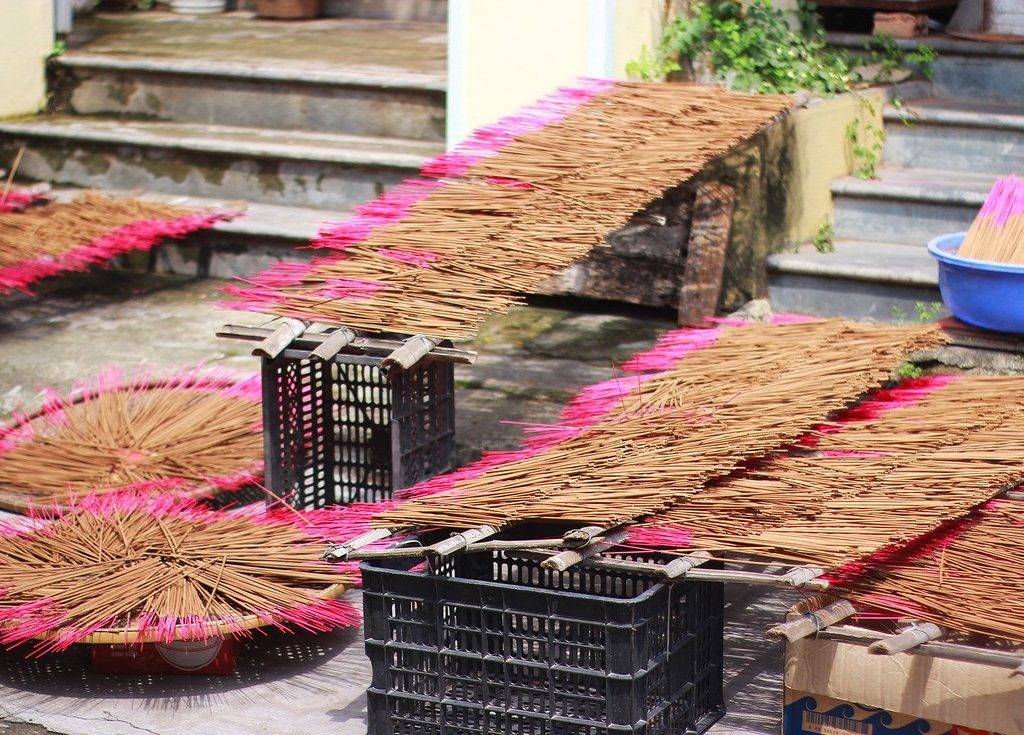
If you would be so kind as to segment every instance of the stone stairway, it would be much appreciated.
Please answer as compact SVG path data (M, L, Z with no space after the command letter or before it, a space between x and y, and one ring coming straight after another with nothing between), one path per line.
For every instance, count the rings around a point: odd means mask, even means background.
M934 78L924 95L884 109L886 139L882 163L876 179L841 178L832 183L834 210L834 253L820 253L812 245L768 257L769 295L776 309L820 315L891 320L914 315L918 304L938 303L937 268L924 245L935 236L967 229L997 175L1024 173L1024 45L988 44L944 38L928 41L940 54L933 66ZM834 36L832 42L853 47L863 44L865 37Z
M314 236L321 222L340 220L349 209L415 173L425 161L443 150L445 107L445 26L432 22L334 18L296 24L260 22L244 12L208 19L156 13L98 15L77 28L79 47L53 61L50 112L32 118L0 121L0 145L6 161L22 146L26 147L18 175L64 187L89 187L196 205L244 205L247 215L160 251L162 269L223 277L248 274L281 257L293 257L292 248Z

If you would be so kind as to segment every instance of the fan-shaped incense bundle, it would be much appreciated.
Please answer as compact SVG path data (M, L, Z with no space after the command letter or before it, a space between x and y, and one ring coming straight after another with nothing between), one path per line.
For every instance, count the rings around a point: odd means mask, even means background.
M1008 176L997 180L972 224L957 252L958 256L978 260L1016 264L1024 264L1024 180L1015 176Z
M322 631L357 624L360 616L352 606L336 599L352 580L351 576L319 560L325 544L319 528L307 527L301 514L241 514L203 509L190 502L168 497L150 498L122 494L86 498L73 506L56 512L54 520L38 519L26 527L0 527L0 641L10 646L36 639L35 653L62 650L77 642L127 643L247 635L251 629L264 626Z
M230 287L231 307L349 326L370 331L421 333L439 337L471 337L486 314L508 310L542 282L585 254L665 190L689 179L711 160L752 135L791 106L789 98L739 94L712 87L584 80L579 87L566 89L516 115L476 132L467 142L423 168L425 177L446 176L445 181L412 180L358 210L353 220L326 228L313 244L335 251L308 264L284 263L252 278L246 286Z
M41 279L69 271L85 271L94 266L105 264L115 256L135 250L147 250L167 238L178 238L236 215L228 212L215 213L128 198L113 198L93 192L86 192L69 201L49 203L14 212L0 213L0 293L18 289L24 290Z
M0 431L0 507L22 511L33 505L61 504L93 492L162 490L207 495L256 481L262 474L261 393L258 378L243 378L219 371L196 369L161 378L145 376L126 377L116 370L105 371L94 383L81 386L67 398L52 391L42 409L32 414L17 414L14 421Z

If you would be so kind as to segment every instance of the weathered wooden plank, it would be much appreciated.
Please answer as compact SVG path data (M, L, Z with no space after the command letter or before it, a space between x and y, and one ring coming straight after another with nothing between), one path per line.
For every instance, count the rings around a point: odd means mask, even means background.
M678 301L678 323L683 326L706 326L705 318L715 314L722 287L722 278L729 239L736 194L734 187L720 182L703 182L697 188L682 285Z

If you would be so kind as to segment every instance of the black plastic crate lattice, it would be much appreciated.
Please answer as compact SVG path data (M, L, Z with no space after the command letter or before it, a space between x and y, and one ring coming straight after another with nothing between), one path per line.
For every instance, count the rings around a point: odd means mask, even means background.
M666 583L644 575L597 570L584 566L560 572L543 569L534 561L498 552L491 554L464 554L448 560L433 572L409 572L410 561L369 561L362 566L367 651L374 669L370 693L370 735L496 733L511 735L595 735L618 732L657 735L703 732L722 715L722 586L718 583L698 582Z
M275 496L288 498L295 507L312 508L356 502L373 502L390 498L393 492L451 468L454 448L454 390L453 367L451 362L424 360L409 370L383 374L374 359L359 355L340 354L331 362L287 357L263 361L262 370L267 487Z

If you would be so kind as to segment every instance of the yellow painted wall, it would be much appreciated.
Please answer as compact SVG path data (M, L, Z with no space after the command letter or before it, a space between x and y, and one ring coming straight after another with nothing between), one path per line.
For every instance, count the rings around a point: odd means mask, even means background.
M474 0L449 0L449 65L448 140L452 145L476 127L490 123L581 75L625 78L625 64L638 56L642 44L654 45L660 37L665 0Z
M833 98L812 101L808 106L793 112L784 130L789 138L787 148L790 159L787 171L788 205L785 241L791 243L804 241L814 237L823 223L832 216L833 206L830 185L835 179L849 175L855 165L845 131L851 120L861 120L862 136L866 139L869 131L864 128L870 124L881 130L883 126L881 115L883 104L883 92L873 89L857 93L844 94Z
M618 0L615 7L615 23L613 47L613 71L615 78L626 78L625 69L629 62L639 58L643 47L654 48L660 38L665 22L673 17L673 3L662 0Z
M33 113L39 110L45 102L45 61L53 46L53 0L0 0L0 117Z
M644 44L651 48L658 42L665 21L686 10L685 0L449 0L449 145L456 143L473 129L506 115L581 74L626 79L625 64L638 57ZM773 193L773 201L784 201L784 206L765 215L771 222L764 223L765 247L776 249L813 238L833 211L830 182L850 173L853 164L845 128L852 119L873 120L881 128L882 93L872 90L816 101L790 114L787 120L769 133L765 165L773 168L769 186L785 190ZM777 0L781 5L795 5L795 0ZM873 113L861 101L869 100Z

